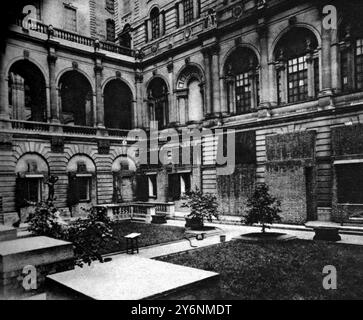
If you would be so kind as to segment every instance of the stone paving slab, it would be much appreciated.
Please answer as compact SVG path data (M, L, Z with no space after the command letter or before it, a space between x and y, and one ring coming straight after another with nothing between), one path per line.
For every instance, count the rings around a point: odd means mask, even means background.
M180 290L184 290L188 287L187 291L200 290L207 280L211 286L218 285L219 278L219 274L211 272L143 258L137 256L123 255L123 257L104 264L96 263L88 267L80 268L70 271L48 276L47 295L47 299L75 299L112 300L134 300L151 299L178 295Z

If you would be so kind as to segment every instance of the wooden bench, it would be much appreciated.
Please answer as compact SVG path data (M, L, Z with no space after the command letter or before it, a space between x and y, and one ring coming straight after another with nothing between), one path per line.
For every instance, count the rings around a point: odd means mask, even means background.
M306 224L306 227L309 228L313 229L315 233L315 235L313 239L319 241L332 241L336 242L341 240L341 236L339 234L340 227L339 224L334 223L330 222L321 222L318 221L314 222L310 222Z
M139 244L138 240L141 235L140 233L132 233L125 236L124 237L126 241L126 253L129 254L134 254L135 250L138 254L139 252Z

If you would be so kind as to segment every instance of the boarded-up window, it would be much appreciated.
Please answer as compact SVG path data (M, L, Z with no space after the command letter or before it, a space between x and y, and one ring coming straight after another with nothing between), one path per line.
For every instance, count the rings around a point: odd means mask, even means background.
M77 32L77 13L76 9L67 5L65 5L64 10L64 15L65 13L64 20L64 28L69 31L73 32Z
M337 183L338 199L338 203L343 204L363 204L363 163L356 164L351 164L337 165L336 168Z

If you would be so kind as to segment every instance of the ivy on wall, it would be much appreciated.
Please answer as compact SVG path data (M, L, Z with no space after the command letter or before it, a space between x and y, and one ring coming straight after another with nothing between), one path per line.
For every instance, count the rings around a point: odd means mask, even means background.
M333 155L336 156L352 155L357 154L363 154L363 124L357 124L357 125L337 127L332 129L332 141Z
M313 159L315 152L315 141L316 137L314 131L310 131L304 132L289 133L281 135L266 136L266 152L268 161L287 161L292 160Z

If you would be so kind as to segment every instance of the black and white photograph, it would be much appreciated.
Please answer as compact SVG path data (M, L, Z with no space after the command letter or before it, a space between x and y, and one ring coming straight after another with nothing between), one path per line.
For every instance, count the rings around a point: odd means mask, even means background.
M119 300L120 312L129 320L140 317L166 319L176 317L189 319L214 315L223 318L237 312L235 301L298 300L363 300L363 0L6 0L1 10L0 67L0 301L80 301Z

